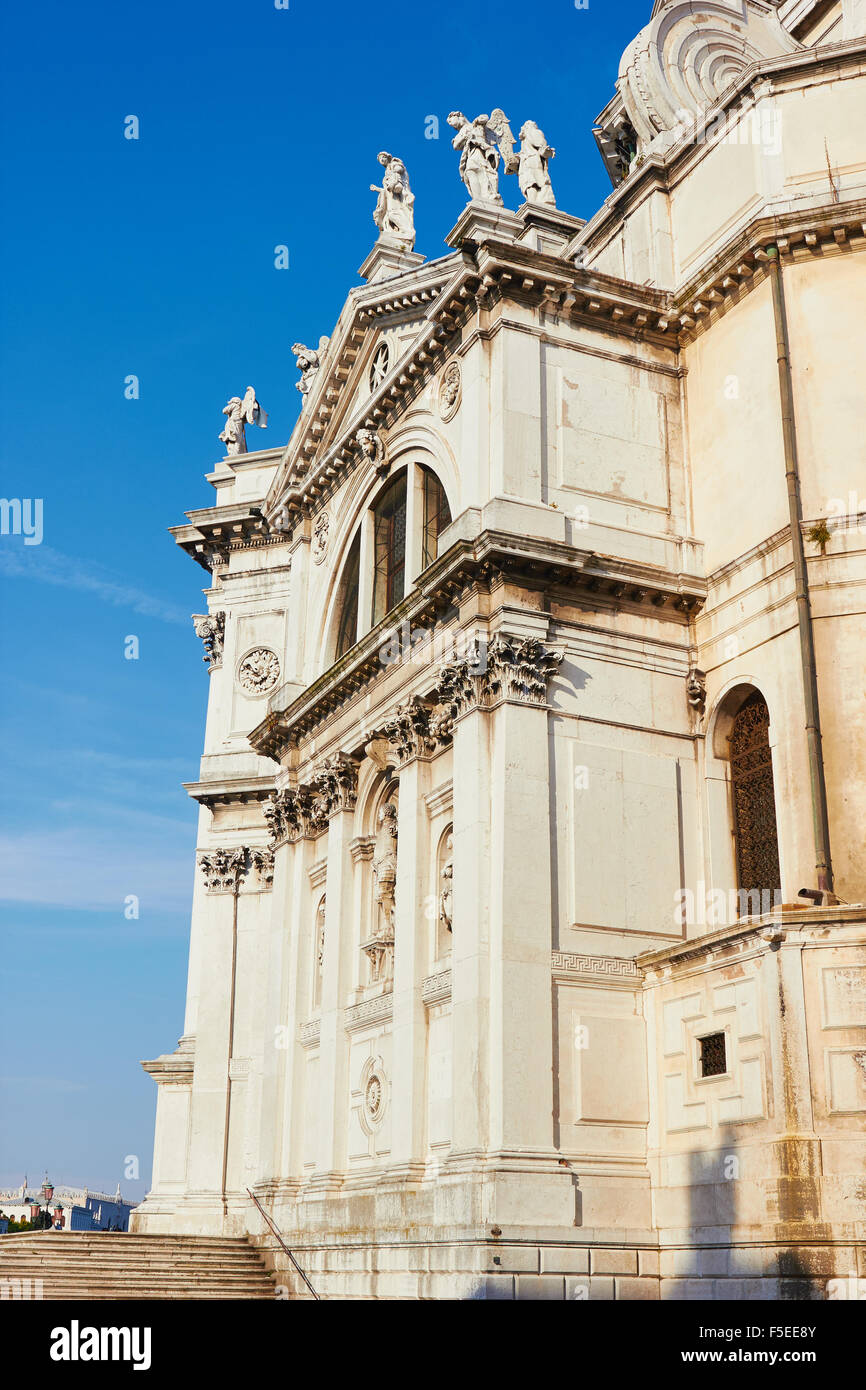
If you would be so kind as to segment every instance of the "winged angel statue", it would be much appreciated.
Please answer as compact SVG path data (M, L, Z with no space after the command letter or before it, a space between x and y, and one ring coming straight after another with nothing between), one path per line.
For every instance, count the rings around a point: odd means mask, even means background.
M519 185L526 201L554 206L554 197L547 167L555 152L548 144L540 128L532 121L525 122L520 132L521 145L518 150L508 119L499 107L489 115L482 113L471 122L460 112L452 112L446 120L457 132L452 141L452 147L461 151L460 174L472 201L503 205L498 189L498 173L501 161L506 174L517 173Z

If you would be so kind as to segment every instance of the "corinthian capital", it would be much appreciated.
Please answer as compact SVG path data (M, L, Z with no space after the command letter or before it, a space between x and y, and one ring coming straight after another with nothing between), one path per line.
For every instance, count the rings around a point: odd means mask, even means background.
M518 639L496 634L489 644L487 654L487 669L483 677L487 697L491 702L501 698L516 700L529 704L544 704L547 698L547 686L563 659L563 654L551 651L537 638Z
M239 887L242 875L246 872L247 862L247 850L243 848L228 849L220 848L200 856L199 865L204 874L208 892L237 892Z
M359 762L341 751L326 759L312 777L310 785L314 795L318 795L321 800L324 813L328 818L340 811L354 809L356 803Z

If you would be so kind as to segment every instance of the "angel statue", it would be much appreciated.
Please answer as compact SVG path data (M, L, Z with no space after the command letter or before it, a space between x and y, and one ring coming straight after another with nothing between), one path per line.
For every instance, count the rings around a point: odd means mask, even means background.
M295 343L291 350L296 358L296 366L301 373L301 377L296 386L303 396L302 408L311 389L317 373L321 366L323 357L330 338L324 334L320 339L318 349L311 349L300 343Z
M482 113L471 122L460 112L451 112L446 120L457 132L452 141L452 147L461 151L459 172L472 201L502 205L502 199L498 190L498 171L501 151L506 160L506 172L510 172L509 163L513 156L514 140L503 112L497 108L490 116Z
M415 198L410 189L407 171L403 160L386 152L379 152L378 161L385 169L381 187L371 184L370 189L379 195L373 218L380 231L379 240L394 244L400 251L413 251L415 237L413 206Z
M555 156L555 150L548 146L545 136L537 124L531 120L526 120L519 133L521 143L518 156L518 184L526 202L555 208L555 201L548 169L548 161Z
M262 410L256 398L254 388L248 385L243 399L234 396L227 403L222 412L227 418L226 425L218 437L226 446L226 455L239 455L247 452L245 433L245 425L256 425L261 428L267 428L267 413Z

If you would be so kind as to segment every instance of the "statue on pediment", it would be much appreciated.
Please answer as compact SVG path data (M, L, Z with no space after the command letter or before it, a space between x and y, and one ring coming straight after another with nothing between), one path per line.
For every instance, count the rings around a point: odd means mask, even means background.
M320 369L329 340L328 335L324 335L319 339L318 349L311 349L300 343L295 343L290 351L295 355L297 368L301 373L301 378L295 385L303 397L302 409L311 390L317 374Z
M543 133L535 121L528 120L523 125L519 133L521 143L518 155L518 184L526 202L555 208L555 201L548 169L549 160L555 156L555 150L549 146Z
M230 398L222 412L228 419L218 438L226 445L226 453L231 456L247 453L245 425L256 425L261 428L267 428L267 413L261 409L252 386L248 386L243 398L236 397Z
M371 185L370 190L379 194L373 217L380 232L379 240L392 244L402 251L412 251L415 240L413 205L415 198L410 188L407 170L403 161L387 152L379 152L378 161L385 168L381 186Z
M507 122L501 112L497 111L492 117L485 114L480 115L470 122L460 111L448 114L447 121L457 132L452 141L453 148L461 151L459 172L472 201L502 206L502 199L498 189L498 172L501 155L496 143L501 133L507 145L507 135L493 127L494 118L501 116L507 131Z

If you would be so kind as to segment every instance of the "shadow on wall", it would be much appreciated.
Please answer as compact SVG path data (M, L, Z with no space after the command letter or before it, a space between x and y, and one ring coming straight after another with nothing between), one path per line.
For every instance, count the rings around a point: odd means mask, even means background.
M774 1207L784 1221L786 1184L792 1179L774 1177L768 1163L765 1143L745 1144L742 1130L749 1127L730 1124L722 1128L719 1148L692 1152L688 1162L690 1224L673 1253L672 1272L667 1289L662 1275L662 1298L791 1301L823 1300L826 1296L826 1275L834 1271L821 1269L823 1250L803 1251L792 1244L782 1244L779 1237L791 1239L792 1232L779 1222L773 1233L767 1222ZM821 1242L825 1233L821 1222L800 1219L797 1240Z

